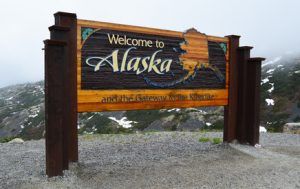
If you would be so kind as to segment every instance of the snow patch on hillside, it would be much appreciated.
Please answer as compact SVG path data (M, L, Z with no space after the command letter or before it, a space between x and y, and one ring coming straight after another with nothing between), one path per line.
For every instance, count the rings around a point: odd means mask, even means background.
M179 112L181 110L178 108L175 108L167 110L167 112L173 112L174 111Z
M269 78L268 77L264 79L262 79L261 84L265 84L265 83L269 82Z
M89 117L86 119L89 120L95 116L93 115Z
M107 117L110 119L116 122L121 126L124 128L130 128L132 127L132 123L136 123L138 122L127 120L127 117L123 117L119 120L114 117Z
M260 125L259 132L266 133L267 131L265 127L261 126Z
M274 83L269 83L272 87L268 90L269 94L270 92L271 94L274 89Z
M270 74L274 72L275 69L269 69L266 73Z
M271 106L269 105L274 106L274 100L272 99L265 99L266 102L268 106Z
M33 118L37 117L40 111L40 107L38 106L34 106L29 110L30 114L28 117Z
M211 126L212 124L208 122L206 122L207 127L208 126Z
M274 58L274 59L263 64L262 63L262 67L266 66L267 65L273 64L281 60L282 58L282 56L281 56Z
M6 99L8 101L13 99L15 97L13 96L10 97Z

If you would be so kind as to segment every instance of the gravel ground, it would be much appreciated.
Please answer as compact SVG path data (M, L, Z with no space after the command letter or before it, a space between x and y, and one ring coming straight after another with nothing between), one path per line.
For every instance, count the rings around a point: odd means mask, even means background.
M265 133L261 134L261 148L255 148L250 146L234 144L213 144L209 142L199 142L199 137L222 137L222 133L173 132L163 132L159 133L134 134L126 135L88 135L79 137L79 156L80 160L78 164L72 164L69 171L65 171L65 177L56 177L48 179L45 175L45 155L44 140L30 141L20 144L0 144L0 188L86 188L207 188L300 188L300 135L284 134L273 134Z

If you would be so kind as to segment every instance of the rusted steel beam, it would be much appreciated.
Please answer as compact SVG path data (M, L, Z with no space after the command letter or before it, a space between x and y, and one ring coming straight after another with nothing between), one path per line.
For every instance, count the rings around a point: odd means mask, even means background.
M239 47L237 50L238 73L238 94L237 98L238 102L238 110L236 115L237 117L237 140L241 143L243 144L247 143L247 132L246 128L247 122L246 124L247 116L249 115L246 114L247 104L248 98L247 100L247 95L248 89L247 91L248 86L247 79L248 75L247 68L248 59L250 58L250 50L254 47L244 46L243 47ZM254 103L253 101L249 103Z
M51 37L56 38L64 38L68 45L68 50L67 55L68 57L64 68L65 72L64 79L64 84L65 86L64 91L66 91L64 94L64 105L65 111L64 118L64 125L67 129L68 132L64 133L67 141L67 145L68 151L67 153L69 162L78 162L78 138L77 133L78 135L77 128L77 70L76 59L77 51L76 53L77 47L77 21L76 14L61 12L54 13L55 21L54 31Z
M69 122L68 118L70 113L69 111L63 111L62 114L63 117L62 122L63 144L62 142L63 148L63 170L67 170L69 167L69 161L68 157L69 157L68 153L69 151L68 147L69 137ZM65 109L69 109L68 106L68 101L67 97L69 92L68 90L68 86L67 85L68 79L66 76L67 71L65 70L68 70L68 55L69 47L67 44L66 53L65 51L66 56L65 60L62 64L62 68L63 76L61 82L63 86L60 90L63 90L62 95L63 100L62 105ZM68 27L57 26L53 26L49 27L51 40L58 40L67 41L70 30Z
M250 58L249 60L248 58L247 69L247 76L248 74L247 81L248 86L247 89L246 114L247 115L246 122L246 129L247 137L246 139L249 144L254 145L259 143L259 137L260 115L260 94L261 72L261 65L263 60L266 60L263 58Z
M231 35L226 37L230 38L229 39L229 61L230 59L229 66L229 78L228 105L224 107L224 120L223 141L228 142L232 142L235 138L236 140L237 117L236 117L238 109L237 108L238 83L238 74L237 53L237 49L239 46L239 40L240 36L235 35Z
M45 122L46 132L45 136L46 146L46 173L49 177L61 175L63 174L63 114L63 85L62 81L64 76L63 65L66 60L66 43L62 41L47 40L44 41L45 47L45 108Z

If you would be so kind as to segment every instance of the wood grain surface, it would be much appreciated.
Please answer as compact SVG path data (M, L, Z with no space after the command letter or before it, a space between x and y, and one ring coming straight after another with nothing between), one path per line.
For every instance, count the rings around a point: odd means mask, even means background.
M180 108L206 106L219 106L228 104L228 86L229 82L228 77L229 69L228 37L223 37L209 36L193 30L185 32L181 32L126 25L108 23L82 20L77 20L77 70L78 112L106 111L125 110L152 109L171 108L176 107ZM136 36L136 38L157 39L164 42L166 47L162 49L164 52L161 57L170 57L177 61L177 67L173 68L175 75L158 76L152 73L146 75L154 83L162 83L171 82L174 77L178 78L185 73L181 67L193 69L195 65L199 68L196 76L193 80L172 86L168 86L158 87L154 85L147 85L143 77L132 73L113 74L110 68L101 67L101 75L92 68L83 64L87 55L106 56L115 48L120 48L122 47L110 44L104 44L102 39L107 32L130 36ZM223 82L220 82L212 70L209 65L219 68L220 72L225 77ZM83 28L92 28L94 31L83 41L81 33ZM155 51L155 48L143 49L132 56L144 54L148 56L147 52ZM171 52L172 47L178 47L186 53L177 52ZM99 44L95 44L97 40L102 43L99 50ZM182 60L185 60L184 65L179 66ZM180 43L189 41L187 44ZM220 48L221 44L225 49ZM129 48L124 45L124 49ZM98 31L97 36L95 31Z

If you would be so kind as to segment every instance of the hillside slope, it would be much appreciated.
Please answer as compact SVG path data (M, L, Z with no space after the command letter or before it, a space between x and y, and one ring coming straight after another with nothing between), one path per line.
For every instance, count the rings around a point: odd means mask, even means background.
M261 86L262 90L261 97L261 124L274 131L281 131L283 125L287 122L300 122L300 55L285 55L287 56L278 57L265 64L262 68L262 79Z

